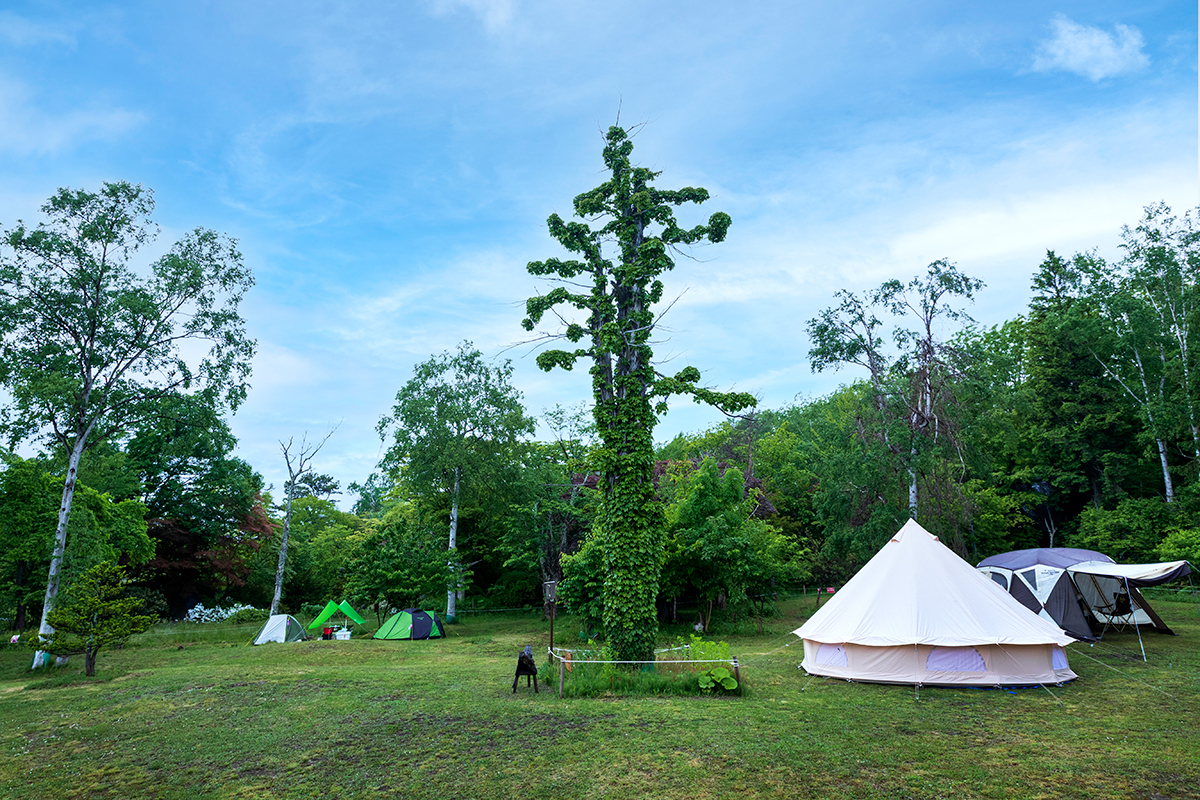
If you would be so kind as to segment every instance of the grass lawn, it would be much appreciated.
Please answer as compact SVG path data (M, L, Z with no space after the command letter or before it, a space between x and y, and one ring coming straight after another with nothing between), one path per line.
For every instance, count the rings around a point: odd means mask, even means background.
M558 698L553 688L510 690L517 652L528 643L544 653L549 627L533 615L480 616L448 627L448 640L427 642L321 641L248 647L255 630L214 628L200 636L156 629L120 651L101 651L96 679L83 677L81 657L62 670L28 671L29 651L3 646L0 656L0 798L175 798L550 797L1125 798L1200 798L1200 606L1156 599L1155 607L1180 636L1145 635L1148 662L1142 662L1136 634L1112 634L1101 644L1067 648L1078 682L1045 690L915 689L810 678L798 669L803 649L791 633L813 608L792 600L760 635L752 624L718 633L743 663L744 696ZM559 642L573 639L580 625L568 617L555 624Z

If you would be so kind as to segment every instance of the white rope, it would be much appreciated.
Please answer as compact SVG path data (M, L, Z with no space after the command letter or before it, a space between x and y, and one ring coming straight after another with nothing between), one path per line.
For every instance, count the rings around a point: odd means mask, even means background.
M611 660L571 659L571 664L668 664L733 663L736 657L725 659L687 660L667 660L645 661L623 660ZM564 660L561 655L553 651L549 651L551 656ZM570 653L575 652L570 650L564 650L561 652Z

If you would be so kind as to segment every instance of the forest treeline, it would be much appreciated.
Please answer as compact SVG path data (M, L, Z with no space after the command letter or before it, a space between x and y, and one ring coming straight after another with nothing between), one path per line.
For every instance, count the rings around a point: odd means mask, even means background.
M1049 254L1033 269L1026 313L995 327L979 326L969 313L988 288L946 260L861 293L839 292L807 326L812 370L837 371L846 381L829 395L741 413L705 431L678 436L657 448L653 484L667 531L658 586L659 616L709 624L715 616L768 614L772 597L802 586L839 584L849 578L910 515L971 563L1002 551L1041 546L1074 546L1102 551L1119 561L1200 560L1200 229L1193 211L1180 216L1158 203L1121 234L1122 257L1108 262L1095 253ZM535 421L521 404L508 364L487 361L467 342L420 365L378 425L389 450L369 480L347 486L316 468L291 485L268 490L256 469L233 454L236 442L217 406L198 395L171 392L155 399L164 412L144 416L81 455L62 571L65 587L103 560L122 563L149 612L178 619L197 603L271 605L285 496L293 497L281 608L294 612L343 597L383 614L388 608L508 608L542 604L542 582L559 581L559 601L599 628L604 561L589 534L599 504L595 430L588 409L549 409ZM6 453L0 479L0 615L18 630L37 625L70 455L51 448L33 459Z

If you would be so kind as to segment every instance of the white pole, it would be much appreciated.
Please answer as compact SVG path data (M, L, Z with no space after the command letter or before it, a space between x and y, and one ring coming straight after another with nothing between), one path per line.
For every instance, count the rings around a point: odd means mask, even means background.
M1139 643L1143 657L1143 661L1146 662L1147 660L1140 632L1140 627L1137 622L1136 615L1136 608L1133 602L1133 597L1130 591L1127 577L1124 577L1127 595L1130 599L1131 611L1131 618L1138 633Z

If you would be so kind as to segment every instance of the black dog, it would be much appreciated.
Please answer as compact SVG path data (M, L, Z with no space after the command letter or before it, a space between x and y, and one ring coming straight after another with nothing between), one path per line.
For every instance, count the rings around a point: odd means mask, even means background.
M513 692L516 693L519 677L523 676L527 676L527 687L532 678L533 687L536 693L538 692L537 683L537 667L533 659L531 646L526 646L523 652L519 655L513 683Z

